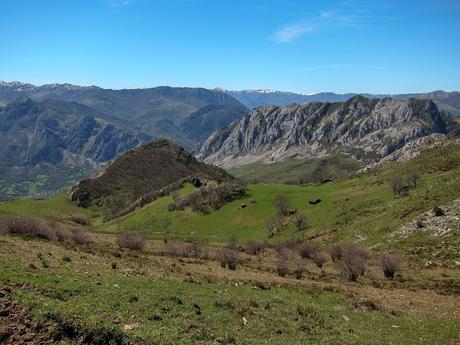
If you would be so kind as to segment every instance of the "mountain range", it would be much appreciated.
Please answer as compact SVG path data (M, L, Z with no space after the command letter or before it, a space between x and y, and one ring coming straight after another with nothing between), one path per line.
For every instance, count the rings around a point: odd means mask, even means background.
M187 147L191 147L206 137L214 130L228 124L244 115L248 109L233 97L223 91L200 88L159 87L140 89L125 89L119 90L105 89L95 86L81 86L69 84L50 84L39 86L17 82L0 82L0 106L5 105L21 97L27 97L36 101L51 99L66 102L73 102L86 106L89 112L109 121L122 127L138 132L143 132L155 138L167 137Z
M325 92L307 95L298 93L287 92L271 90L245 90L241 91L225 91L227 92L246 106L251 109L258 106L269 105L285 106L294 103L303 104L313 102L343 102L357 95L361 95L370 98L381 98L390 97L394 99L407 99L412 98L433 100L440 109L447 111L456 116L460 116L460 92L446 92L441 90L425 93L399 94L387 94L351 93L339 94L331 92Z
M213 133L198 149L198 156L207 162L227 167L233 167L256 162L270 162L284 160L288 158L309 158L338 153L342 153L367 162L377 161L394 151L413 139L435 133L459 135L459 124L457 119L448 113L439 109L433 101L411 98L407 100L396 100L389 98L378 99L355 96L345 102L315 102L302 105L294 104L284 107L269 105L255 108L241 119Z
M446 113L459 114L458 92L435 92L427 94L395 95L396 99L415 96L409 100L400 100L371 95L367 97L329 93L306 95L265 90L247 91L230 91L216 89L165 87L114 90L91 86L81 86L69 84L51 84L39 86L18 82L0 82L0 197L15 197L53 193L83 179L122 153L144 143L163 138L172 140L189 150L194 149L198 156L221 166L234 166L256 161L277 161L292 157L314 157L331 153L344 153L365 161L377 160L408 141L433 132L459 134L458 121ZM250 111L248 110L259 103L263 105ZM416 101L423 97L434 100Z

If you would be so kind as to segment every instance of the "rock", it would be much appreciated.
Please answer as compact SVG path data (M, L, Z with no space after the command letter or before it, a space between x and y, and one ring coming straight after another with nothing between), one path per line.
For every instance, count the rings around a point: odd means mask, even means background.
M310 203L308 204L314 205L319 203L320 201L321 203L321 199L315 197L311 197L313 198L310 198L308 202Z
M371 163L378 161L413 140L434 133L450 134L460 129L453 117L442 111L432 101L415 99L397 100L389 98L377 99L355 96L347 101L339 103L323 103L293 104L283 107L268 105L255 108L242 118L210 135L198 148L198 157L209 163L213 163L225 167L234 167L257 162L268 163L294 158L312 158L334 153L341 153L351 155L355 158Z
M288 216L292 215L297 213L297 209L293 208L288 208L286 211L285 215Z
M350 321L349 317L345 315L342 315L343 320L347 322Z
M124 325L123 330L126 331L130 331L135 329L139 327L139 324L137 323L133 323L135 324L128 324Z
M245 204L240 204L240 208L244 209L245 208L249 205Z

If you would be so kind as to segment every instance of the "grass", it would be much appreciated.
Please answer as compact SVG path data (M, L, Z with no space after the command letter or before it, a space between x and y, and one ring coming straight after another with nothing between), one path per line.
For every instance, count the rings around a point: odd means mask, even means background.
M157 343L204 344L234 343L239 344L321 344L327 342L334 344L413 344L426 343L449 344L458 336L458 317L448 312L459 303L451 296L443 296L439 305L425 304L420 298L438 298L435 293L408 293L404 302L392 297L395 293L401 294L403 290L369 288L364 285L347 283L340 280L320 282L314 273L301 282L292 278L278 278L275 274L253 269L249 264L230 274L213 261L189 260L185 263L179 259L163 257L150 251L138 254L123 253L120 259L112 257L113 246L107 242L99 242L92 248L67 248L51 243L39 241L26 241L17 237L1 237L0 264L5 268L0 271L0 284L8 284L14 292L10 297L31 308L35 319L45 319L51 315L77 324L81 329L105 329L121 331L129 337ZM352 296L357 294L367 299L374 298L377 305L384 305L383 301L378 301L379 296L386 296L386 304L375 311L349 306L357 301ZM273 283L271 290L263 290L255 288L254 279ZM48 268L41 267L39 253L50 263ZM119 269L113 270L109 264L117 260ZM126 325L132 325L133 330L124 330ZM412 306L409 311L404 304L410 302ZM28 268L33 262L39 269ZM325 269L333 273L333 267ZM68 256L71 261L61 259Z
M295 159L267 164L256 163L243 166L235 169L231 169L230 173L237 177L248 181L255 180L271 183L293 183L297 184L300 179L310 181L324 178L343 179L347 177L351 174L365 166L365 164L350 157L345 155L333 155L324 158L302 159Z

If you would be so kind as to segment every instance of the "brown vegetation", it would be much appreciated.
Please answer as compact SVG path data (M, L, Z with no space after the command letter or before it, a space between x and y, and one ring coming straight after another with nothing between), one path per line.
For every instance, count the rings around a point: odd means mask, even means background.
M122 248L126 248L130 250L142 250L145 246L145 238L142 236L137 234L131 233L124 233L126 234L122 234L118 235L116 242L119 247Z

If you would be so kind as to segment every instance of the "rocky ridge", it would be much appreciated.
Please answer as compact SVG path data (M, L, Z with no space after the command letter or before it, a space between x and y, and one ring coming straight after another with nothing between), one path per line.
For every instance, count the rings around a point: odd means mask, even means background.
M414 139L436 133L448 134L458 129L458 125L449 114L439 110L433 101L412 99L406 100L395 100L390 98L378 99L371 99L361 96L356 96L345 102L331 103L312 103L305 105L292 104L286 107L266 106L253 109L245 117L214 133L200 145L197 151L198 157L210 163L226 167L232 167L257 162L267 163L292 158L309 158L338 153L343 153L368 163L375 162L392 153Z

